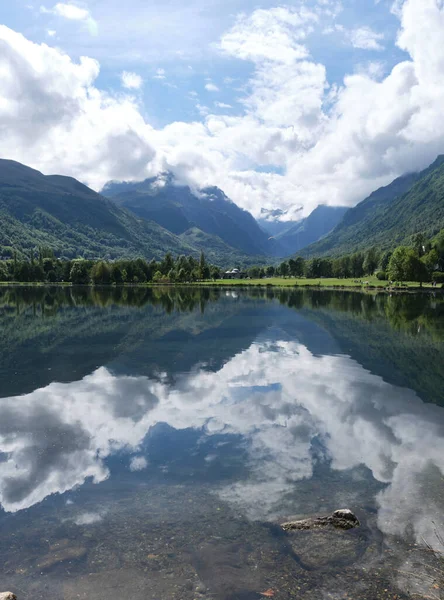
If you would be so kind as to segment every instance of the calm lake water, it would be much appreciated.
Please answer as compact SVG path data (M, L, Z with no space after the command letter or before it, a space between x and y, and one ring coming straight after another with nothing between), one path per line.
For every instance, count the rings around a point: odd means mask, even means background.
M248 292L203 289L107 290L48 288L21 289L0 288L0 591L13 590L21 600L120 600L229 600L350 598L355 599L440 597L439 560L424 544L439 552L444 529L444 297L367 295L353 292L255 290ZM285 534L278 525L289 518L328 514L338 508L350 508L360 517L362 527L349 531L301 531Z

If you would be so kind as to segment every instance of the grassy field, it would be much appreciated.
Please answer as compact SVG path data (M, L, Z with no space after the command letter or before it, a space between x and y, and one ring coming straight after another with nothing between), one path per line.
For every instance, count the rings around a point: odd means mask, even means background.
M402 287L390 286L388 281L381 281L374 277L369 277L361 279L317 278L319 279L272 277L274 278L253 279L211 280L195 282L196 283L173 283L169 284L164 282L156 284L152 282L135 284L125 284L125 286L132 287L153 287L169 285L176 286L206 286L239 287L260 286L264 287L268 286L277 287L313 287L335 289L335 288L344 289L385 289L389 288L402 290L407 288L416 289L420 289L418 282L403 282ZM34 287L57 286L71 286L72 284L68 282L58 282L54 283L42 282L0 282L0 286L13 286ZM435 289L431 283L423 284L423 289L433 289L439 290L443 289L440 283ZM109 286L98 286L101 287L115 287L111 285Z
M359 279L322 278L318 279L292 278L273 277L275 278L255 279L243 279L219 280L212 282L204 282L203 285L234 286L262 286L291 287L299 286L304 287L349 288L364 289L368 287L386 288L390 286L388 281L381 281L374 277L368 277ZM404 282L402 286L412 288L419 288L418 282ZM423 288L432 288L432 284L423 284Z

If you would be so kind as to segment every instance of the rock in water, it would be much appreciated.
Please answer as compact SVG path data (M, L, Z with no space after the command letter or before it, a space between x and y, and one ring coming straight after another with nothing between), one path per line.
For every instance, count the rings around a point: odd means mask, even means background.
M0 600L17 600L17 599L16 595L11 592L3 592L5 593L0 593Z
M360 523L358 519L350 509L341 509L335 511L332 515L324 517L316 517L283 523L281 526L285 531L298 530L314 530L326 527L333 527L338 529L347 530L360 526Z
M332 515L334 519L344 520L350 522L352 525L352 527L357 527L361 524L360 523L358 519L354 513L351 510L347 509L340 509L335 511Z

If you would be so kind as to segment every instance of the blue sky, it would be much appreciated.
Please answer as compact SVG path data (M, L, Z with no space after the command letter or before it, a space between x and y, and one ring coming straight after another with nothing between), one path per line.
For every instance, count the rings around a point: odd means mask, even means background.
M444 74L444 11L441 0L299 0L291 2L236 0L214 1L151 0L61 0L16 0L0 4L0 67L5 74L0 100L1 156L22 161L44 171L70 174L98 189L109 179L139 179L170 169L179 181L195 186L218 185L240 205L259 215L261 208L284 208L288 215L311 212L319 203L353 205L374 189L409 170L422 168L444 149L444 132L436 124L444 94L437 82Z
M240 95L238 88L245 84L253 69L252 65L222 55L216 47L217 41L233 24L238 14L251 12L258 8L271 8L280 4L272 1L252 2L245 0L214 1L208 2L202 0L186 3L179 0L159 1L127 0L124 4L119 0L94 0L71 3L88 11L97 24L97 33L91 31L83 21L74 21L41 10L42 6L50 10L56 2L34 3L27 0L15 0L0 5L0 22L24 34L27 38L36 42L54 44L75 59L85 55L97 59L102 67L97 83L102 89L118 91L121 87L121 74L123 70L137 73L145 80L141 90L145 115L158 127L175 120L190 121L200 117L198 105L207 105L217 112L224 111L213 103L218 102L233 105L232 114L239 114L243 110L237 101ZM348 31L361 27L368 27L384 36L382 52L354 47L343 31L323 32L319 26L309 37L307 45L314 60L326 65L329 83L341 84L344 76L373 60L380 62L386 71L402 59L403 54L395 45L399 21L390 11L391 2L384 0L376 3L372 0L344 0L336 17L323 17L324 28L342 26ZM219 92L206 91L205 86L210 80L219 88ZM156 78L158 69L165 70L164 79ZM285 2L285 6L300 6L300 2ZM48 32L57 32L51 37ZM197 95L189 98L194 91Z

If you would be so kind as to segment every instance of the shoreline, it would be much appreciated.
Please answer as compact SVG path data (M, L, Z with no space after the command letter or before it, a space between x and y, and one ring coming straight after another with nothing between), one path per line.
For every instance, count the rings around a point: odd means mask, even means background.
M444 294L444 284L434 287L430 284L420 286L414 282L409 282L401 286L387 286L382 282L365 284L347 282L343 283L330 283L319 281L315 282L288 278L271 283L270 280L222 280L179 283L162 282L130 283L117 285L113 284L74 284L70 282L0 282L0 288L15 287L19 288L32 287L39 288L60 287L67 288L71 287L78 288L114 289L135 288L189 288L193 287L200 288L250 289L274 289L344 291L396 294L431 293L439 293Z

